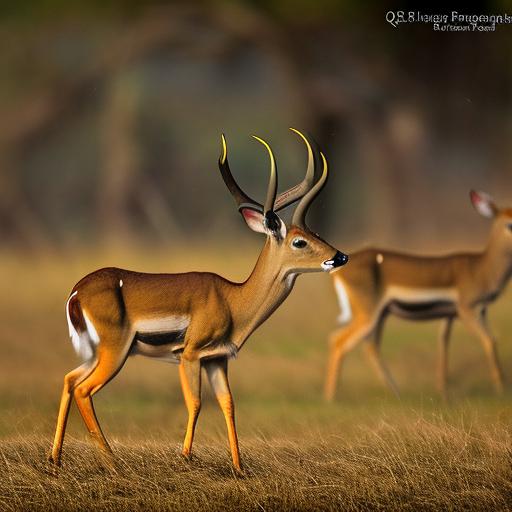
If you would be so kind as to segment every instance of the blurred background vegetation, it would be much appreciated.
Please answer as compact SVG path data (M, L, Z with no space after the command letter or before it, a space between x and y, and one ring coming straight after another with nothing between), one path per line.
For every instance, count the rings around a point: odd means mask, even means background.
M511 199L512 129L512 52L509 26L499 26L494 33L438 33L429 25L413 24L394 28L385 21L385 12L400 4L344 2L334 0L178 2L32 0L0 3L0 235L2 252L18 251L37 256L42 252L72 252L83 246L105 247L128 244L169 250L196 239L228 248L231 241L251 240L218 173L219 134L227 135L233 172L252 196L263 197L268 171L266 155L248 136L254 132L268 139L277 154L282 188L300 180L305 168L305 150L286 128L294 126L313 134L329 158L332 179L312 213L312 226L346 251L370 243L425 252L483 245L486 226L470 209L467 193L470 186L486 190L504 204ZM505 13L511 2L482 2L478 12Z

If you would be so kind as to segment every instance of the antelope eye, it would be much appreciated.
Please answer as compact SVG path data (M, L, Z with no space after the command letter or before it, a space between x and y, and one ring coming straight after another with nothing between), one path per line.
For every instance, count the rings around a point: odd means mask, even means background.
M512 231L512 223L509 223L507 226L508 230L511 231Z
M295 238L292 243L293 247L298 248L304 248L307 244L308 243L304 240L299 238Z

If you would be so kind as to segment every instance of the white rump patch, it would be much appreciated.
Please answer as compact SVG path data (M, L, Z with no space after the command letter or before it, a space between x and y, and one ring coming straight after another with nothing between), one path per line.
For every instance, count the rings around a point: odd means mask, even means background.
M71 294L66 303L66 316L68 325L69 335L71 339L74 348L76 353L80 355L80 345L81 345L79 333L76 330L71 321L69 311L69 303L74 296L78 294L76 290L75 292Z
M376 256L376 260L377 264L382 264L382 263L384 260L384 255L383 257L382 253L378 253Z
M71 300L78 293L76 290L69 298L66 304L66 314L69 332L70 337L75 351L83 361L91 359L94 355L94 346L99 343L99 337L94 326L84 311L82 311L87 330L86 332L79 333L71 321L69 310L69 304Z
M134 328L137 332L144 333L163 333L168 332L181 331L187 328L190 322L189 316L183 315L176 315L168 317L160 317L141 319L134 323Z
M338 317L338 321L342 324L348 323L352 318L352 312L350 303L348 295L345 287L341 279L335 279L335 288L337 295L340 308L340 314Z
M96 345L99 343L99 337L95 328L85 311L82 311L83 316L86 324L87 330L87 331L92 342Z

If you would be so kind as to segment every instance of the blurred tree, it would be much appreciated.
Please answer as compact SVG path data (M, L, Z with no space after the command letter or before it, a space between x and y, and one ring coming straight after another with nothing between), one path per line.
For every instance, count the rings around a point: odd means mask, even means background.
M346 233L358 243L368 239L389 245L406 243L418 248L425 238L438 237L436 227L444 226L447 241L466 215L465 193L470 186L510 188L508 172L512 157L509 141L512 86L511 50L505 26L491 34L437 34L427 25L411 25L395 29L385 22L382 7L330 0L290 2L198 2L191 6L183 2L77 2L72 4L49 0L11 5L0 36L0 53L10 65L0 68L4 84L0 89L0 160L2 164L0 199L0 229L2 236L30 247L54 245L59 226L42 214L48 207L43 197L34 202L28 183L36 171L19 172L36 149L43 153L50 137L59 145L59 133L85 110L94 110L99 136L91 150L101 155L99 172L90 176L98 193L82 207L95 212L105 239L144 233L161 241L177 237L184 218L198 220L197 208L179 194L171 196L159 185L167 182L182 183L203 160L190 152L212 151L209 146L199 147L193 133L218 130L219 120L208 119L202 110L208 102L221 101L222 122L245 129L261 117L270 125L285 114L316 137L329 158L333 175L312 220L323 230L329 228L339 236ZM231 99L223 90L236 77L245 76L235 93L238 107L228 110ZM171 90L167 96L150 97L164 77ZM203 188L193 181L188 182L208 205L208 177ZM169 145L154 137L156 129L170 130ZM272 100L283 109L263 111L262 105ZM261 103L252 102L251 92L260 87ZM158 120L148 119L149 105L158 112ZM59 180L66 169L58 169L48 179ZM454 196L462 198L453 212ZM498 8L485 3L481 9ZM192 172L179 175L184 167ZM189 71L201 67L202 74ZM163 104L171 96L173 105Z

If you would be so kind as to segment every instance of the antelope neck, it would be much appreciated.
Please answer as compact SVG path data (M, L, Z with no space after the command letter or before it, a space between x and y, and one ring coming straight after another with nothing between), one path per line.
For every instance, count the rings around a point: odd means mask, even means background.
M503 288L512 275L512 249L508 243L500 238L492 234L485 249L480 255L479 260L481 271L486 273L486 279L488 286L494 290L499 291Z
M245 282L234 284L230 291L228 299L232 305L233 329L232 341L240 348L253 331L266 320L285 299L290 293L294 283L295 275L289 275L282 268L276 254L273 246L276 242L268 238L260 254L253 271Z

